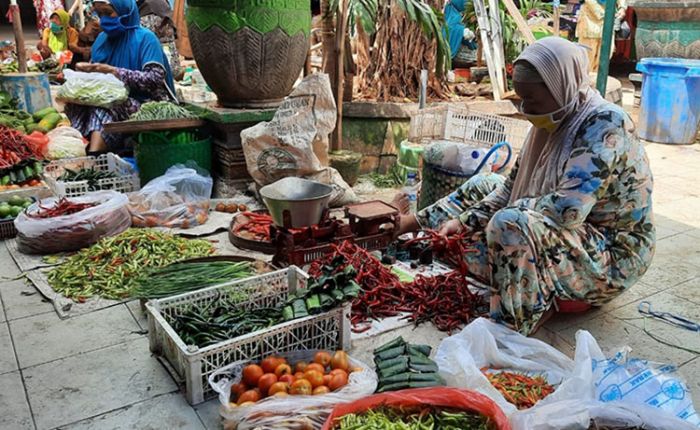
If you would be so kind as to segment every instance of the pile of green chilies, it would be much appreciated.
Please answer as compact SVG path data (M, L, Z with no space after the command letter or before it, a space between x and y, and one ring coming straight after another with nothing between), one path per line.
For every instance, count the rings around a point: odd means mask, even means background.
M132 295L139 298L149 299L167 297L251 276L253 272L250 262L213 261L208 262L179 262L160 268L153 269L136 281L136 286Z
M164 120L177 119L198 118L195 114L183 107L170 102L161 101L159 102L148 102L141 105L140 109L129 118L130 121L145 121Z
M137 229L131 228L116 236L104 238L91 247L82 250L48 273L48 282L56 292L82 303L92 296L99 296L103 298L118 300L131 296L137 280L142 271L157 267L162 267L183 259L208 256L214 252L212 244L205 240L191 240L149 229Z
M490 430L492 427L488 418L477 414L463 411L436 409L426 407L410 412L405 409L401 410L385 407L373 410L369 410L359 414L351 414L345 415L338 420L335 429L340 430L471 430Z

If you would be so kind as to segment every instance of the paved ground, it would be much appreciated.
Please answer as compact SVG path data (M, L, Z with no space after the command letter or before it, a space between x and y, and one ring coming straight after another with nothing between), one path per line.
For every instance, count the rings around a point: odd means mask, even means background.
M51 305L22 280L0 282L0 429L188 429L220 429L216 400L193 408L188 405L164 367L149 354L145 321L136 303L121 305L66 320L59 320ZM585 314L560 316L550 321L537 335L570 354L577 329L587 329L597 338L603 348L611 352L623 345L631 346L635 355L678 365L696 394L696 406L700 406L700 357L695 354L659 344L644 333L637 312L637 304L643 299L662 310L678 313L700 322L700 194L696 185L699 178L700 152L698 145L683 147L647 145L656 181L654 194L658 236L657 253L652 267L640 283L605 307ZM700 351L700 336L653 321L648 329L670 342ZM400 331L414 339L437 344L442 337L429 327L423 326L414 331L409 328ZM5 247L0 245L0 276L10 278L19 274ZM354 344L356 351L388 339L393 334Z

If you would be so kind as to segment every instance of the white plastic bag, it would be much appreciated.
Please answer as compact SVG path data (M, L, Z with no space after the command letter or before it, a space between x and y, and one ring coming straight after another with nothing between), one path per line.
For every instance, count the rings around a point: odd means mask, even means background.
M74 158L86 156L86 142L80 132L74 128L70 127L59 127L46 134L50 141L48 142L46 158L52 160L67 158Z
M30 206L15 219L14 223L18 233L17 237L19 250L24 253L35 254L46 254L62 252L75 251L92 245L104 237L117 235L131 226L130 216L126 207L128 200L124 194L109 190L88 193L82 196L69 198L69 201L79 203L97 203L99 204L76 213L52 218L33 218L27 215L35 213L39 210L39 205L46 207L51 207L57 202L57 198L47 198Z
M486 368L542 375L546 378L547 382L555 387L555 391L540 401L537 405L552 403L556 401L581 398L587 395L590 384L582 383L574 373L574 361L553 347L539 340L526 337L517 332L483 318L479 318L467 326L459 333L443 340L437 350L435 360L439 367L441 375L449 385L477 391L493 399L508 417L516 411L516 407L510 403L496 390L480 370Z
M128 91L125 86L117 77L112 74L78 72L68 69L64 70L65 83L59 87L56 95L56 99L62 102L90 106L108 108L127 100L128 96Z
M320 429L336 404L350 402L374 393L377 386L377 375L371 367L349 356L350 368L359 367L363 370L350 373L348 384L338 391L323 395L292 395L285 397L269 397L249 406L229 408L230 387L241 380L242 369L248 362L234 363L216 371L209 378L209 384L219 395L219 400L221 404L220 413L224 419L224 428L242 430L277 430ZM303 360L310 363L316 351L295 351L279 354L292 363Z
M139 227L150 227L161 226L175 228L186 228L203 224L207 221L213 184L213 179L204 171L195 166L175 165L167 170L165 174L152 180L139 191L129 195L129 210L132 216L133 225Z

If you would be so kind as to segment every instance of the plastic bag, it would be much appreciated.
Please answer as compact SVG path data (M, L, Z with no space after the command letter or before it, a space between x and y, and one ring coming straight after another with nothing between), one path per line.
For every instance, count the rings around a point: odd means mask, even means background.
M312 395L308 396L298 395L279 398L271 397L261 400L250 406L229 408L229 398L232 385L240 381L242 369L249 362L232 364L216 371L209 378L209 384L218 393L221 406L220 413L224 419L224 429L235 428L239 430L255 429L260 430L283 430L320 428L323 424L335 405L360 399L373 393L377 386L377 375L371 367L349 356L350 367L359 367L364 370L350 373L348 384L338 391L323 395ZM311 362L316 351L297 351L279 354L292 363L303 361Z
M108 108L127 100L128 96L128 91L123 83L115 76L111 74L78 72L68 69L64 70L65 83L59 87L56 95L56 99L62 102L90 106Z
M52 160L67 158L74 158L86 156L86 142L80 132L74 128L70 127L59 127L47 133L48 141L46 154L46 158Z
M435 360L439 367L441 376L447 381L448 385L477 391L493 399L508 416L516 412L516 407L507 401L499 391L495 389L482 372L481 368L499 369L524 373L530 373L544 376L548 383L555 387L555 391L540 401L537 405L563 400L585 398L589 392L590 384L574 373L575 363L555 348L539 340L526 337L515 331L486 319L479 318L467 326L459 333L444 339L437 350Z
M46 254L71 251L75 251L92 245L104 237L117 235L130 227L131 221L129 213L126 207L128 200L126 196L115 191L100 191L88 193L79 197L68 198L70 201L78 203L98 203L98 205L70 215L41 219L28 217L27 213L32 214L39 210L39 205L46 207L52 206L57 202L58 198L47 198L31 205L15 219L14 223L18 232L17 237L18 247L21 252L31 254Z
M357 413L384 406L391 407L430 406L458 409L474 412L490 418L494 429L507 430L511 429L508 419L498 405L486 396L476 392L472 391L446 387L435 387L433 388L425 388L411 389L377 394L349 403L340 404L335 407L323 426L323 430L332 430L334 421L338 418L351 413Z
M184 229L203 224L207 221L209 211L213 180L205 171L197 168L195 162L187 165L176 165L168 169L165 174L152 180L139 191L130 194L128 207L132 217L132 225L139 227L152 227L159 226Z

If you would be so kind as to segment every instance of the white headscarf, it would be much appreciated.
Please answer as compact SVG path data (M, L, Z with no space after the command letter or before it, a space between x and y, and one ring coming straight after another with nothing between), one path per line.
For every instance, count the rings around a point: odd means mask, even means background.
M532 128L524 145L521 156L519 170L516 177L510 199L511 204L520 198L540 196L555 191L570 155L575 136L584 120L607 103L595 89L591 88L588 73L588 56L584 47L558 37L548 37L539 40L526 48L516 60L516 64L520 61L525 61L535 68L560 108L566 106L570 106L558 128L551 134L542 129ZM514 78L518 79L517 72Z

